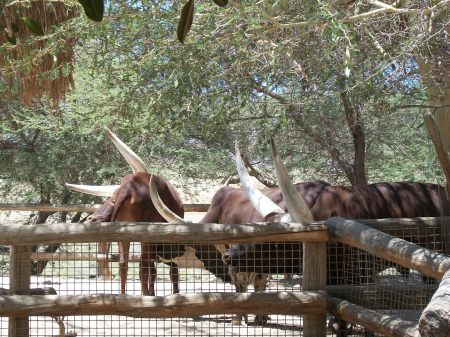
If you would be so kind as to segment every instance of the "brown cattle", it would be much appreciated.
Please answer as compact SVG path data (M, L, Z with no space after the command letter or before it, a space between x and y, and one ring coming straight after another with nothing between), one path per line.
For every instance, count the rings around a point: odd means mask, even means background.
M166 222L164 218L159 214L150 200L148 188L150 177L154 180L158 191L167 204L170 209L180 217L184 217L184 210L182 201L178 194L171 184L159 176L139 172L128 175L123 178L119 188L115 192L101 207L88 218L89 222L93 223L122 221L131 222ZM155 296L155 290L154 286L156 278L155 262L164 262L170 266L170 276L172 283L173 293L179 293L178 274L178 267L172 260L184 253L184 245L161 245L145 243L141 243L141 259L139 269L139 275L141 283L141 287L143 295ZM121 294L125 293L130 242L119 242Z
M91 186L66 184L70 188L85 193L104 196L111 195L100 208L87 218L88 222L93 223L121 221L134 222L165 222L164 218L157 212L150 199L148 189L150 177L154 177L155 185L162 198L171 210L180 217L184 217L184 207L180 197L172 185L159 176L148 174L144 164L141 159L113 133L107 130L111 139L133 169L134 173L126 176L122 180L120 185L108 186ZM165 246L141 243L141 258L139 270L142 291L143 295L155 295L154 286L156 275L155 263L164 260L170 267L170 275L174 293L179 293L178 276L178 269L175 263L171 262L172 259L183 254L185 246L175 245ZM121 293L125 294L130 242L119 242L120 285ZM109 252L109 243L99 244L99 251Z
M283 221L324 220L334 216L339 216L351 219L408 218L434 216L439 216L441 211L441 193L444 189L439 185L428 183L404 182L385 182L356 187L340 186L333 186L324 182L314 182L291 184L273 145L275 167L281 188L268 189L258 192L252 186L247 172L241 162L239 152L237 156L237 163L241 181L246 190L247 200L242 195L242 190L233 193L240 196L227 201L227 208L239 207L241 211L250 208L254 210L258 209L258 215L252 219L270 221L283 218ZM238 270L262 273L301 273L301 265L297 262L301 257L301 244L297 250L290 243L285 246L288 253L281 252L278 244L243 244L241 245L232 245L224 255L224 261ZM336 257L335 261L329 261L329 269L327 284L335 284L341 280L339 274L343 268L340 259ZM280 257L287 254L291 256Z
M224 186L215 193L207 212L198 223L210 223L233 224L252 222L253 219L259 219L259 215L252 207L244 208L240 207L241 203L248 201L245 191L228 186ZM228 268L223 259L223 255L227 250L225 245L194 245L197 257L204 262L209 261L215 268L207 267L208 270L225 281L234 284L236 292L246 292L249 285L254 284L254 288L256 292L265 291L269 278L269 274L240 272L232 268ZM161 199L151 179L150 192L152 201L158 210L165 218L168 222L175 223L184 223L184 220L173 214ZM269 316L263 315L257 315L255 318L255 324L263 324L267 322ZM244 315L238 315L232 319L234 324L240 324ZM227 277L222 277L223 273L227 273ZM246 315L244 320L248 322Z
M136 222L165 222L164 218L156 210L150 198L149 189L149 182L151 178L158 193L170 210L180 218L184 216L183 202L172 185L159 176L148 174L144 164L140 158L125 144L115 135L111 131L107 130L111 139L132 168L135 173L125 176L122 180L120 185L108 186L94 186L65 184L70 188L83 193L104 196L110 196L103 205L88 218L88 222L94 223L119 221ZM164 245L141 243L142 252L139 273L143 295L155 295L154 286L156 274L155 262L164 262L170 266L170 274L174 293L179 293L178 274L177 265L171 260L184 254L184 245ZM196 247L196 255L203 263L205 268L224 281L229 283L230 277L227 272L228 268L221 259L221 252L214 252L214 246L208 245L201 245ZM130 243L126 242L119 243L121 293L125 293ZM99 250L105 253L109 252L109 243L99 244Z

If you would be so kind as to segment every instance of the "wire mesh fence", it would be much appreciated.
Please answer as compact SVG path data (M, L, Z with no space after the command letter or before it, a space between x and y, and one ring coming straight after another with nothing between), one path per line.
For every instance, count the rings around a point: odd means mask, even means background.
M179 294L206 294L243 292L252 293L260 291L277 294L283 292L302 294L302 242L272 242L235 246L237 253L232 268L224 267L223 252L230 246L199 243L175 244L160 244L153 247L158 256L168 258L164 262L156 263L155 295L167 304L173 291L173 270L169 267L172 257L178 268ZM303 315L294 314L250 314L242 317L237 313L200 314L194 302L180 307L186 317L156 318L141 318L124 316L139 316L139 307L122 315L103 315L31 316L27 328L30 336L253 336L303 336ZM344 299L372 310L415 322L437 288L437 282L414 271L346 245L328 243L328 259L327 289L330 295ZM31 250L30 268L30 287L37 294L75 295L120 294L120 260L118 243L112 243L108 253L99 252L97 243L63 243L59 244L36 244ZM448 227L448 223L439 219L421 220L405 220L379 221L372 225L390 234L440 252L447 252L449 242L442 234ZM130 246L126 279L126 294L140 297L142 293L142 243L132 242ZM339 322L329 315L327 336L364 336L370 333L361 327ZM11 246L0 246L0 287L5 294L11 287ZM8 336L9 323L8 318L2 317L0 321L0 336ZM110 268L110 275L102 275L101 263L107 261ZM273 304L262 301L262 305L266 308ZM83 303L78 303L80 312L83 312ZM209 302L201 302L207 307Z
M86 316L56 317L33 317L30 321L30 336L50 336L59 334L60 325L64 323L66 335L91 336L185 336L193 334L199 336L233 336L238 335L259 336L263 335L274 336L288 336L301 335L301 317L292 315L272 315L265 326L255 325L255 315L243 318L240 324L236 326L235 315L205 315L188 318L152 319L117 316ZM46 266L41 274L31 276L30 288L35 289L40 288L47 294L69 295L104 294L120 294L119 262L110 262L112 275L109 279L99 275L96 244L62 244ZM216 252L202 251L203 262L196 258L192 250L187 247L187 252L176 260L179 264L179 293L202 293L235 292L234 285L221 279L225 275L215 275L203 268L205 263L210 267L222 262L206 258ZM155 285L156 296L170 296L173 292L169 265L163 263L157 263L156 268L157 274ZM286 281L283 275L273 275L266 280L267 292L285 291L302 291L296 277ZM139 272L139 262L133 257L129 263L126 285L126 295L141 295L141 288ZM9 289L9 249L3 245L1 257L1 288ZM141 248L139 243L131 243L130 256L140 256ZM32 254L33 258L49 257L43 252L45 245L41 245L37 252ZM4 317L1 322L2 336L7 336L8 321ZM250 276L246 285L248 292L255 292L254 281ZM112 255L117 254L117 244L112 244ZM165 245L159 245L163 250Z

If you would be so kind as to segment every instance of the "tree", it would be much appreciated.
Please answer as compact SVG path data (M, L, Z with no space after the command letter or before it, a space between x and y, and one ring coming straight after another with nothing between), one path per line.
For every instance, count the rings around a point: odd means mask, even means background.
M131 137L132 132L140 134L140 147L152 158L170 162L187 176L217 176L219 171L234 172L231 164L224 169L218 164L232 152L237 138L250 156L250 164L269 178L270 166L265 135L276 135L280 148L290 160L287 164L293 172L308 179L316 178L358 185L376 179L390 179L378 169L387 166L383 157L388 155L394 163L402 163L399 153L419 162L429 160L432 154L425 150L418 151L423 157L415 158L419 146L426 147L425 134L420 121L420 106L426 99L417 67L416 52L437 36L422 28L428 14L433 13L432 19L438 33L448 22L448 11L445 6L446 1L425 2L329 2L267 1L256 4L250 1L234 2L223 8L196 2L196 11L189 38L184 46L173 42L173 33L177 27L181 4L130 1L108 3L104 20L79 36L83 67L89 67L100 84L83 98L87 101L82 118L88 123L113 122ZM434 176L435 170L412 174L405 168L404 173L388 171L397 178L427 179ZM402 141L409 132L420 140L416 144ZM408 20L408 15L419 15L417 21ZM95 119L99 112L103 118Z

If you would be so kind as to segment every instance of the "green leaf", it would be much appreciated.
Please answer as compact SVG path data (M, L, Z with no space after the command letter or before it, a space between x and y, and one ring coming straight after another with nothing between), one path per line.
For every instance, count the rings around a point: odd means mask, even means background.
M33 34L38 35L44 35L44 32L42 27L40 23L37 21L29 17L23 17L21 18L24 24Z
M102 21L104 13L104 4L103 0L78 0L78 1L82 6L84 10L87 17L92 20L98 22Z
M184 6L182 10L180 18L177 29L177 34L178 40L182 43L184 43L186 37L191 27L193 21L194 5L194 0L189 0Z
M213 0L215 4L216 4L221 7L225 7L228 3L228 0Z

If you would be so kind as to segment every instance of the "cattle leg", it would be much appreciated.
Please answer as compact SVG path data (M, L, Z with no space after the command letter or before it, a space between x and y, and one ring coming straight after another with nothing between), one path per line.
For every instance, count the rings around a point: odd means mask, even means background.
M242 280L242 275L246 275L242 272L240 277L238 273L235 268L230 266L229 269L229 274L231 278L232 282L230 283L234 284L236 293L242 293L247 292L248 285L246 280ZM232 325L241 325L242 323L242 318L244 318L245 323L248 324L248 315L238 314L232 317Z
M125 294L126 290L127 273L128 269L129 254L130 244L129 242L119 242L119 264L120 286L120 290L121 294Z
M155 284L157 272L154 262L156 258L153 248L150 244L146 243L141 243L141 259L139 267L139 274L141 285L142 294L146 296L155 296Z
M179 293L179 275L178 266L174 263L168 263L168 264L170 267L170 278L171 280L173 293L175 294Z
M347 337L349 334L349 325L345 320L339 319L338 318L337 327L338 325L337 337Z
M266 289L267 284L269 280L269 274L257 274L255 275L255 279L254 286L255 292L264 292ZM270 318L268 315L256 315L255 318L255 322L254 320L255 325L263 325L267 324L267 323Z
M111 272L109 266L109 262L108 258L109 254L110 244L109 242L100 242L102 243L98 243L98 254L104 254L106 255L106 259L98 260L97 262L98 270L98 274L102 275L105 281L106 280L110 280L111 278Z

